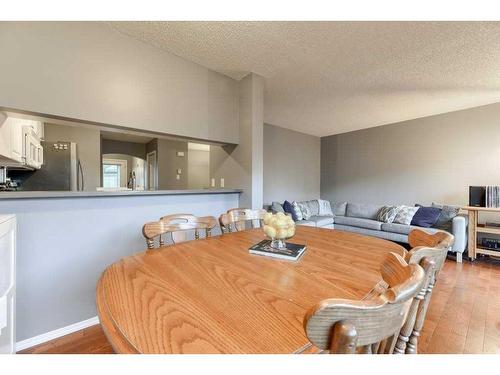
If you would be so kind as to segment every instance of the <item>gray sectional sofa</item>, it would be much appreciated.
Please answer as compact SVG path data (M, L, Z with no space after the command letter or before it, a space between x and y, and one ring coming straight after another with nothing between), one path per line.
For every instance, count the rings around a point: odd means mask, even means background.
M377 214L383 206L381 205L350 203L345 202L341 203L330 202L334 216L320 216L316 210L317 204L307 204L310 210L312 215L308 220L301 220L296 222L297 225L303 225L327 228L351 232L373 236L397 242L408 243L408 233L415 228L420 228L430 233L434 233L442 230L435 228L424 228L408 225L393 223L385 223L377 220ZM462 253L465 251L467 242L467 216L460 214L453 218L450 226L451 232L455 238L454 244L450 250L456 253L458 262L462 262ZM312 201L302 202L303 203L314 202Z

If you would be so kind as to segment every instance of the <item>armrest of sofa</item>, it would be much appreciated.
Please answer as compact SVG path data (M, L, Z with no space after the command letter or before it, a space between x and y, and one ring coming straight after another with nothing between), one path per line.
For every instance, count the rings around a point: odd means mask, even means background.
M460 214L453 218L452 223L452 233L455 238L454 243L451 250L455 252L463 253L467 246L467 235L468 219L468 215L464 214Z

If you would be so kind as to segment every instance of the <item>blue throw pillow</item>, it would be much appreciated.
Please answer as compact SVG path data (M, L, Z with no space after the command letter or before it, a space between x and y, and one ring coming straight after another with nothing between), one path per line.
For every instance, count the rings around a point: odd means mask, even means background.
M285 212L285 213L289 213L294 221L297 221L298 218L297 217L294 210L293 209L292 205L289 201L285 200L285 201L283 204L283 208Z
M425 207L417 204L416 206L420 208L418 210L412 219L411 224L412 225L427 228L434 226L438 220L441 213L441 209L434 207Z

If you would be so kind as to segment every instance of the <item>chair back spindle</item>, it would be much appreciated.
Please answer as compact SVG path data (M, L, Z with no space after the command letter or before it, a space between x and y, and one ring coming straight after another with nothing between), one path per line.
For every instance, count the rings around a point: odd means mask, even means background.
M164 236L170 235L173 244L186 241L188 238L188 233L194 231L194 239L200 239L200 230L204 231L207 238L211 236L211 230L217 225L217 221L213 216L199 217L188 214L176 214L162 217L158 222L154 222L146 223L143 227L143 233L149 250L155 248L155 239L158 239L159 248L165 245L165 240Z
M247 223L250 223L252 228L261 227L262 225L262 221L266 212L264 209L258 209L254 210L245 208L237 208L233 209L229 209L226 213L221 215L219 219L221 230L225 233L229 233L234 231L238 231L245 230Z

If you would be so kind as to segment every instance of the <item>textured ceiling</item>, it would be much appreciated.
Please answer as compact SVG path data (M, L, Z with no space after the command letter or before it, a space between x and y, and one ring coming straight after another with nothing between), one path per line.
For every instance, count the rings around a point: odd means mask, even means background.
M265 122L319 136L324 136L482 105L500 101L500 22L112 22L112 27L130 36L239 80L251 71L266 77L265 108Z

